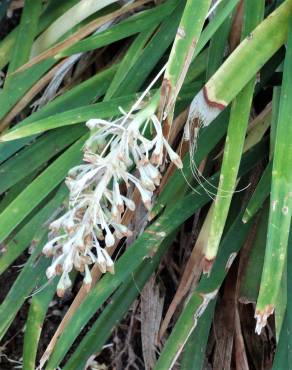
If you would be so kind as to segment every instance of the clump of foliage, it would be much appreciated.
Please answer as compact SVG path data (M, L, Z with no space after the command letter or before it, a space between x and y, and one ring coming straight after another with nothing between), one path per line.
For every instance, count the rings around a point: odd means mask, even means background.
M19 364L26 370L133 368L161 370L175 368L186 369L288 369L291 365L292 310L290 297L292 252L291 225L292 191L292 0L136 0L46 0L27 0L23 2L7 1L0 5L1 24L11 24L0 43L0 66L3 85L0 94L0 270L3 285L10 285L0 307L1 362L9 369ZM15 336L24 343L17 358L8 349ZM16 263L22 265L14 279L8 279ZM61 319L55 317L56 304L64 309ZM25 327L14 335L15 327Z

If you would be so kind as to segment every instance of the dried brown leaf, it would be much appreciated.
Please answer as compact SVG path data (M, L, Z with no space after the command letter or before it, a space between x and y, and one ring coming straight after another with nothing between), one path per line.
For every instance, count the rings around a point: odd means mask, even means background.
M141 325L142 347L144 361L146 370L151 370L155 367L156 359L156 347L158 344L158 333L162 316L163 305L164 303L164 298L161 294L159 286L156 282L154 274L145 286L141 294Z

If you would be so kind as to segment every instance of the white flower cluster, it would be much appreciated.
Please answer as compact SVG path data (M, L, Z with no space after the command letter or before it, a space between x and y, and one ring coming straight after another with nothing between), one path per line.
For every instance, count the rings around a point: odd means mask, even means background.
M139 191L142 201L149 210L153 193L160 182L161 176L158 166L162 165L165 149L170 159L179 169L183 166L180 158L172 149L163 135L161 124L155 115L151 113L146 117L138 113L132 116L128 114L112 122L99 119L92 119L87 122L87 126L92 132L84 147L84 163L70 170L66 182L70 192L69 209L64 215L50 224L49 242L44 246L43 251L47 256L53 256L52 264L46 272L49 279L58 274L62 274L57 289L59 296L71 285L69 273L74 268L85 273L84 282L89 288L91 283L91 276L88 265L96 263L103 273L114 271L114 264L107 250L115 244L115 240L130 236L132 232L120 222L125 209L135 210L135 203L121 192L121 185L124 184L128 187L130 183ZM150 125L154 132L149 140L146 134ZM136 167L140 176L134 176L131 170Z

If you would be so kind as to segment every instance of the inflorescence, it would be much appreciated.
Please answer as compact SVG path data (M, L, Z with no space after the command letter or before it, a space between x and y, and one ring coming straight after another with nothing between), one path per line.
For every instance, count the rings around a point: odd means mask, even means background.
M178 168L182 167L181 159L173 150L164 136L161 124L153 110L142 110L132 115L123 113L121 117L113 121L107 121L100 119L91 119L86 124L91 131L91 135L84 145L84 163L71 169L66 180L66 184L69 189L69 206L67 212L50 224L49 240L43 249L43 254L53 257L51 266L46 271L48 279L61 274L57 289L58 294L62 296L65 290L71 286L69 274L73 268L84 273L84 283L89 289L92 279L88 265L97 264L101 272L114 272L114 263L107 250L115 245L116 239L130 236L131 232L122 222L122 216L126 209L135 211L135 203L121 191L122 185L131 186L137 189L146 208L150 210L153 193L159 184L161 177L160 168L164 160L165 150L170 159ZM136 167L136 171L137 175L132 174ZM150 126L153 132L149 135Z

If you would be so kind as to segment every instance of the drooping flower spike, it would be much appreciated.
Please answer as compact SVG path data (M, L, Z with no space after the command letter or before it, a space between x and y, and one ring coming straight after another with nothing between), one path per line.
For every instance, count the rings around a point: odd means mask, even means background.
M146 208L150 210L153 193L159 184L161 177L159 168L163 162L165 151L169 158L178 168L182 167L181 159L173 150L163 135L161 124L155 114L156 104L151 103L146 107L133 114L125 114L113 121L107 121L99 119L90 119L86 124L91 131L91 135L84 145L84 163L71 169L66 180L66 184L70 192L68 209L66 213L50 224L49 242L44 246L43 251L47 256L53 256L52 264L47 270L47 275L49 279L58 274L62 274L57 289L58 295L63 295L65 290L71 285L69 274L73 268L84 273L84 283L86 287L90 287L91 281L90 271L88 266L96 263L102 273L108 272L114 272L114 264L107 249L112 247L118 239L131 236L131 231L121 223L122 215L126 209L135 211L135 203L122 192L121 185L132 186L137 189ZM151 138L145 135L150 124L153 128L153 134ZM137 175L132 172L134 167L137 171Z

